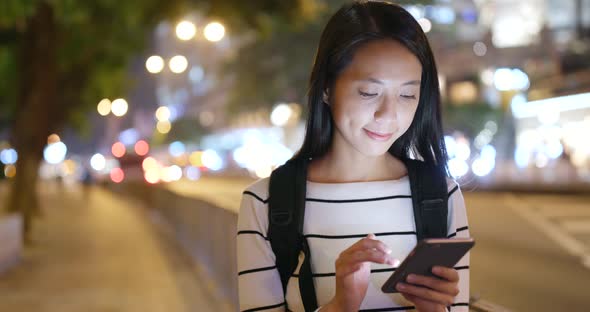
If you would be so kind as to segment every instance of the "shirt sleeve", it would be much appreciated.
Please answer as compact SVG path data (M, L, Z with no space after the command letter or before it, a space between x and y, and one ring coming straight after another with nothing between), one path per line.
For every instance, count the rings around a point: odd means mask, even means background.
M286 305L279 273L276 267L275 256L267 239L268 219L267 191L258 183L244 191L238 216L237 253L238 280L239 302L240 311L285 311Z
M450 238L466 238L470 237L467 214L463 196L459 186L456 182L449 183L449 193L448 236ZM470 261L470 253L467 253L457 264L455 268L459 274L459 294L456 296L454 304L450 307L450 311L456 312L457 311L469 311L469 305L470 291L469 287L470 283L470 269L469 265Z

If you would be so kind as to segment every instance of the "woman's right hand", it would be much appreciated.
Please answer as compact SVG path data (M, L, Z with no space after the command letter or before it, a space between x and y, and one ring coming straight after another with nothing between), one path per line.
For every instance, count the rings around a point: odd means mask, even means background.
M341 253L335 263L336 271L336 293L333 299L321 309L321 312L338 311L358 311L367 291L370 273L370 263L388 264L394 266L398 266L400 261L390 256L391 250L382 242L376 239L375 235L369 234L368 236L360 240Z

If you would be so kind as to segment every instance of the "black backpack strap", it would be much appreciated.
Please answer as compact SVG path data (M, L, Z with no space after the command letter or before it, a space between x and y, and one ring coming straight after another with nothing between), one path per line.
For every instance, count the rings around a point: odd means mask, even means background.
M291 276L296 269L300 251L304 251L305 259L299 273L299 285L302 299L306 311L312 311L317 309L317 301L311 268L309 248L303 234L303 227L305 211L305 206L307 171L307 159L293 159L273 171L270 178L269 191L269 223L268 236L271 246L276 258L276 265L279 272L284 294L286 294L287 284Z
M305 311L315 311L318 307L317 299L315 289L313 282L313 274L311 268L311 254L309 246L305 237L303 240L303 251L305 255L305 258L300 269L299 276L299 287L301 296Z
M418 241L427 238L447 238L448 195L448 191L446 179L446 173L443 166L429 165L421 161L409 159L405 159L404 162L407 168L410 182L414 213L417 236Z

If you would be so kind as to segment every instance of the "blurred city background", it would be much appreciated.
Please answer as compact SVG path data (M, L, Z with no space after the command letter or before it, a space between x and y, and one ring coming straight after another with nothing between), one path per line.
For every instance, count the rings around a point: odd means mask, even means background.
M269 176L272 170L290 158L302 142L306 112L306 85L322 27L344 0L136 0L130 1L0 0L0 311L237 311L237 274L235 266L236 221L242 190L256 179ZM438 64L450 173L461 183L469 214L471 233L478 242L471 256L471 311L590 311L590 17L590 0L434 0L398 2L411 12L428 36Z

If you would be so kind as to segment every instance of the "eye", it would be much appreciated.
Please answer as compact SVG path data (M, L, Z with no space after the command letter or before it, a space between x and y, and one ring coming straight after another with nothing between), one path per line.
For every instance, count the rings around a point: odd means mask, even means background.
M369 93L361 91L359 91L359 94L363 97L369 98L372 97L376 96L379 93Z
M401 95L401 97L408 99L416 99L416 96L414 95Z

